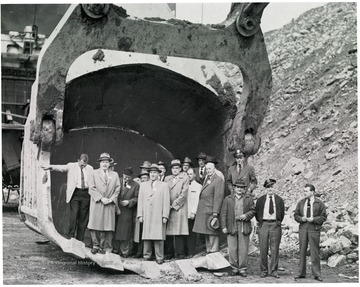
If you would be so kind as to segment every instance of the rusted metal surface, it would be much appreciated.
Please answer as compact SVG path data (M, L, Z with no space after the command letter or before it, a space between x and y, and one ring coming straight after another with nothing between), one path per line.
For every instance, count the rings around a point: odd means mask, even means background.
M245 3L232 6L232 10L225 22L219 25L206 26L179 20L153 21L130 18L122 7L93 4L72 5L51 36L39 58L37 79L33 87L30 111L25 129L21 174L20 215L28 226L59 245L63 250L82 258L90 258L101 266L119 270L128 269L147 277L161 274L162 270L173 269L195 274L188 264L196 268L202 267L216 270L230 265L220 254L211 254L177 264L172 262L164 264L155 272L151 272L154 266L129 259L121 261L120 257L93 255L83 243L73 239L69 240L62 236L66 229L64 193L65 177L42 170L41 165L52 163L64 164L75 160L80 153L87 151L96 169L95 159L101 152L108 151L119 163L118 169L147 160L155 161L188 156L194 158L200 150L218 157L220 170L233 159L230 153L240 147L248 155L257 153L261 142L259 127L266 114L271 88L271 72L263 37L259 23L265 4L253 5ZM240 105L236 105L234 87L222 79L220 74L209 68L215 62L226 62L237 66L243 74L243 86ZM85 71L77 74L70 71L74 63L78 64L87 59ZM176 62L180 57L185 63L181 69ZM211 61L200 66L194 59ZM86 54L91 52L91 56L87 58Z

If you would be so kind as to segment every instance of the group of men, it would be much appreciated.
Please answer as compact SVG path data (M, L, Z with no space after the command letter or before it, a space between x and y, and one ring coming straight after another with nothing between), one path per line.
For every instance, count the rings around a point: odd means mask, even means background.
M217 162L215 158L200 152L197 158L198 167L193 169L191 159L187 157L182 162L178 159L172 160L170 165L171 175L166 175L167 167L164 162L152 163L146 161L140 166L141 172L136 178L131 167L124 168L121 179L114 170L116 164L108 153L102 153L98 160L100 168L95 170L88 164L88 155L82 154L76 163L43 166L44 170L53 170L68 173L66 201L70 204L70 221L69 236L83 241L86 227L90 230L92 242L92 253L115 252L126 258L131 255L138 257L142 256L146 260L152 260L154 250L156 262L161 265L165 259L178 258L190 258L196 254L197 239L201 236L205 237L206 253L219 252L219 231L226 233L232 274L246 277L248 248L252 229L251 220L254 216L258 223L258 233L260 245L260 266L262 278L269 276L278 278L279 250L282 232L281 225L285 212L284 200L275 191L276 179L267 179L264 183L266 194L258 198L255 203L252 192L257 184L254 168L246 163L244 153L237 149L234 155L236 163L228 169L226 178L216 167ZM299 225L300 261L300 272L296 279L306 278L306 252L309 243L312 263L312 273L316 280L321 281L319 251L321 225L326 219L326 211L324 203L315 196L315 186L306 183L304 190L305 196L298 204L294 216ZM268 266L268 253L270 249L272 256Z

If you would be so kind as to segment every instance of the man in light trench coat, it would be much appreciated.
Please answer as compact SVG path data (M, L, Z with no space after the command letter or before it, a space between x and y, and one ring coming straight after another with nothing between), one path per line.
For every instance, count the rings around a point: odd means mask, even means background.
M112 251L112 242L113 232L115 229L115 211L119 209L117 203L118 197L120 190L120 184L119 177L117 173L109 169L110 163L112 159L108 153L102 153L98 161L101 167L93 172L89 179L89 193L91 197L90 205L88 229L90 230L93 247L91 251L94 254L98 253L102 254Z
M154 243L156 262L161 265L164 261L164 241L166 238L166 224L168 220L170 211L170 201L169 188L168 184L159 180L160 171L157 164L152 164L149 170L150 176L150 181L144 182L140 184L138 202L137 217L140 223L143 223L143 228L142 237L144 244L143 256L145 260L151 260L152 250L152 242Z

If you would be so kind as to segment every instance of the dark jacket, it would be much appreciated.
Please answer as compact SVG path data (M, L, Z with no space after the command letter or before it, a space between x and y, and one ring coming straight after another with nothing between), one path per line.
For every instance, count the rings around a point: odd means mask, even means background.
M234 195L228 195L224 200L221 211L221 228L227 228L230 235L234 235L236 231L235 226L236 228L235 213L235 200ZM255 213L255 206L252 195L246 194L244 198L243 207L243 212L247 218L243 221L242 233L246 235L251 233L252 229L250 220L254 217Z
M282 198L276 194L274 194L275 203L276 209L276 220L278 225L280 225L284 218L285 212L284 202ZM267 195L264 195L257 199L256 206L256 213L255 217L258 222L258 226L261 227L262 225L263 219L263 215L264 207Z
M320 230L322 225L326 220L327 218L326 209L325 205L319 198L315 197L315 200L313 204L313 223L316 230ZM305 223L310 223L308 222L302 222L301 219L304 215L304 206L306 199L306 197L298 202L297 206L294 212L294 217L296 221L300 224L299 228L301 229Z
M257 184L257 180L255 174L254 168L250 165L245 165L240 171L240 173L238 173L236 165L232 165L234 166L230 166L227 173L226 182L228 189L232 194L234 190L233 185L236 181L238 179L242 179L246 182L247 187L250 191L254 190Z

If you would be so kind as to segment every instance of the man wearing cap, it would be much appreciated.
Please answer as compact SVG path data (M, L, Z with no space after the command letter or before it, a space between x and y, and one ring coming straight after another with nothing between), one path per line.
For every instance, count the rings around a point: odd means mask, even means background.
M220 214L222 203L224 196L224 181L216 174L215 169L215 165L217 162L213 156L206 156L206 177L203 184L199 199L199 203L195 219L193 231L194 232L202 234L205 234L206 251L209 253L219 251L219 235L217 229L212 228L212 223L216 223L218 215ZM209 227L208 223L211 223Z
M187 172L192 165L191 159L189 157L185 157L184 161L182 163L182 169L184 173L188 173Z
M186 254L188 258L194 257L196 250L196 233L193 232L193 228L199 201L199 198L202 187L195 179L195 173L193 168L189 168L187 172L190 181L189 185L189 189L187 198L188 210L188 218L189 234L186 241Z
M263 183L266 190L266 194L257 199L256 206L256 213L255 217L258 222L259 229L260 257L261 277L263 278L269 275L272 277L279 278L278 272L279 254L279 248L281 240L282 232L281 224L284 218L285 212L284 202L282 198L275 193L274 185L277 181L274 179L268 179ZM268 267L268 253L270 247L271 256L270 267Z
M118 245L119 243L120 256L128 257L131 249L132 249L132 244L133 238L137 204L139 188L139 184L135 182L132 178L133 172L132 167L128 167L123 170L123 177L119 179L121 187L120 192L118 199L118 203L121 213L118 217L115 234L115 238Z
M199 166L200 167L194 168L195 176L195 180L202 185L204 180L206 176L206 170L205 165L206 155L204 152L200 152L196 159L197 159Z
M295 210L294 215L295 220L299 223L299 236L300 258L300 270L299 275L294 278L297 279L306 278L306 256L308 244L310 245L310 249L312 274L317 281L324 281L321 277L320 262L320 232L322 225L327 219L326 209L325 205L319 198L315 197L315 187L311 184L306 184L304 188L304 196L306 197L299 201Z
M88 228L90 231L92 240L93 248L91 252L95 254L97 253L104 254L112 251L112 241L113 233L115 230L115 211L120 208L117 205L118 196L120 191L120 181L117 173L109 169L110 163L112 159L108 153L102 153L98 160L100 168L95 170L89 178L89 193L91 197Z
M66 202L70 204L69 231L68 236L74 238L76 233L76 239L80 241L84 241L84 236L89 218L89 208L90 204L89 185L88 180L90 175L93 171L93 167L87 163L89 159L87 154L81 154L77 162L72 162L65 165L55 165L41 166L45 170L63 172L67 172L67 179Z
M239 149L237 149L234 154L235 160L237 161L233 164L235 165L230 166L228 170L226 183L227 183L228 190L232 193L234 192L234 189L233 184L237 181L235 180L240 179L240 178L244 180L247 186L247 190L251 193L255 188L257 184L257 181L254 169L251 165L245 164L245 160L244 153Z
M159 177L160 171L157 164L152 164L149 171L150 173L150 181L141 183L140 186L138 202L137 217L140 223L143 223L143 228L142 237L144 244L144 249L143 254L145 260L150 260L152 253L152 242L154 243L156 260L157 264L162 264L164 260L164 241L166 238L166 224L168 220L170 211L170 200L169 187L167 183L159 181Z
M166 236L167 256L169 259L174 257L182 260L185 256L185 243L186 237L189 233L188 229L187 198L189 186L189 179L187 174L181 172L181 160L175 159L171 161L170 166L172 174L165 178L165 182L169 184L170 198L170 213L169 220L167 224Z
M159 180L164 182L165 180L167 168L166 170L166 164L164 162L160 161L159 160L158 165L160 171Z
M229 261L232 268L232 275L238 275L246 277L248 249L249 249L249 240L252 229L251 226L251 220L255 214L255 205L252 196L245 191L247 186L244 180L238 179L234 185L234 194L227 196L224 200L221 211L221 224L223 233L227 235Z

